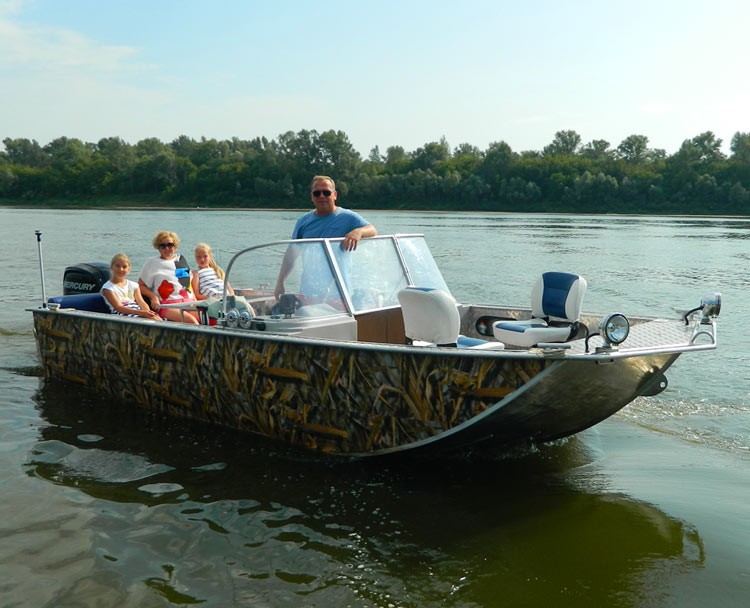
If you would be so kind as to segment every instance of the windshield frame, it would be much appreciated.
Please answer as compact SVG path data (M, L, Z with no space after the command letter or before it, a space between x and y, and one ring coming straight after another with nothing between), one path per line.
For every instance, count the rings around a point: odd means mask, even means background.
M259 249L283 246L301 248L321 244L337 290L345 310L337 310L335 314L355 315L375 310L398 307L397 293L402 287L413 286L438 288L450 292L421 233L407 234L382 235L360 240L357 250L346 252L341 250L342 238L291 239L268 242L243 248L233 255L226 268L226 278L222 295L222 311L224 320L230 307L227 288L231 281L231 276L239 258ZM363 305L354 295L364 287L371 291L381 289L388 292L383 301L376 299L369 305ZM366 261L365 275L354 279L345 267L347 259L353 264ZM385 242L391 242L391 247L386 246ZM353 256L349 259L342 256Z

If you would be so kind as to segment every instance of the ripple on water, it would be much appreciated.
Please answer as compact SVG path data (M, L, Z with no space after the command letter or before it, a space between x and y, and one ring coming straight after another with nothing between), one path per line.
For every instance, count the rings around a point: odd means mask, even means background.
M639 398L622 410L617 415L641 426L688 441L731 452L746 453L750 452L750 408L707 400L664 400L656 398Z
M125 484L149 478L170 471L173 467L149 462L145 457L135 454L92 448L82 449L59 440L41 441L34 447L30 464L38 469L43 469L46 477L60 481L67 477L73 478L79 483L85 480L110 484Z

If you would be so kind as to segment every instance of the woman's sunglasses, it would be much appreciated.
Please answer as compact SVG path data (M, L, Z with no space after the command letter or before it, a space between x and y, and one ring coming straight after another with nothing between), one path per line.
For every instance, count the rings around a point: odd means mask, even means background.
M175 243L160 243L158 246L158 248L162 249L167 248L171 248L175 247Z

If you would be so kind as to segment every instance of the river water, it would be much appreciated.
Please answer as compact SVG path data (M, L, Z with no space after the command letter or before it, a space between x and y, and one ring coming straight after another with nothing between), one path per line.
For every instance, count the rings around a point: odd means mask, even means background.
M145 259L154 254L149 242L157 229L177 230L189 260L195 242L208 241L225 267L232 252L250 244L288 237L297 213L249 211L43 210L0 209L0 230L5 259L0 286L0 605L29 607L94 606L240 606L471 607L524 606L722 607L746 605L750 592L750 333L747 320L750 252L750 221L744 219L372 212L364 214L383 232L423 232L457 299L475 303L527 304L533 279L546 269L581 272L590 284L583 307L593 311L672 316L698 305L702 295L720 290L725 305L719 320L719 350L680 358L668 373L669 388L656 397L637 400L616 416L571 439L487 462L334 464L302 459L258 438L152 417L71 386L40 379L29 308L42 300L35 230L41 230L47 295L61 292L63 268L79 262L106 261L118 250L130 254L135 276Z

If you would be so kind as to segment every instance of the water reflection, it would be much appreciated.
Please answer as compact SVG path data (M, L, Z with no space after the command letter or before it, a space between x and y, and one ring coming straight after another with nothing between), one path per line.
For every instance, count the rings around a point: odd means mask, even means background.
M581 600L616 606L640 606L661 584L687 570L703 567L703 549L698 533L652 506L607 491L607 481L592 475L582 485L579 474L594 458L579 440L489 462L444 463L382 462L339 464L312 462L253 438L171 420L166 421L52 381L42 381L35 400L47 424L28 458L27 473L57 485L71 497L71 505L54 515L62 520L83 509L88 514L69 533L80 542L77 553L87 566L78 575L111 601L157 598L170 605L203 602L209 605L257 605L468 606L511 605L580 605ZM78 580L66 592L67 601L80 601Z

